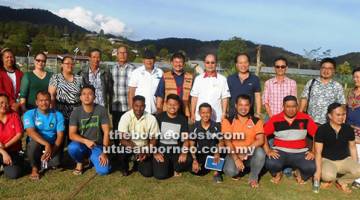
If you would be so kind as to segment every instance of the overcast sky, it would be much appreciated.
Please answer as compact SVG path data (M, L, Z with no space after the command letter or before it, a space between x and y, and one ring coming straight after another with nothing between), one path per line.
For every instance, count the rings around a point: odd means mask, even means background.
M255 0L251 1L233 0L207 0L175 0L171 1L165 0L89 0L85 1L75 0L36 0L0 0L0 4L10 6L14 8L37 8L46 9L92 31L98 31L102 29L107 33L122 35L134 40L147 39L156 39L170 37L193 38L203 40L228 39L235 36L258 43L282 47L295 53L304 54L303 49L310 50L320 47L324 50L332 49L332 57L351 52L360 52L360 0L319 0L315 1L307 0L298 1L292 0Z

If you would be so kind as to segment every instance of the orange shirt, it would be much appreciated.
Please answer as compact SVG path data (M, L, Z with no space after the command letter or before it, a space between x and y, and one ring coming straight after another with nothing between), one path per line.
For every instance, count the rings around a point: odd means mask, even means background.
M235 148L236 147L246 147L251 145L255 142L256 135L264 133L262 120L259 119L255 117L250 117L249 119L242 123L239 119L235 118L232 120L232 124L228 119L224 119L221 124L222 132L224 135L224 139L226 139L230 136L233 136L232 137L231 141Z

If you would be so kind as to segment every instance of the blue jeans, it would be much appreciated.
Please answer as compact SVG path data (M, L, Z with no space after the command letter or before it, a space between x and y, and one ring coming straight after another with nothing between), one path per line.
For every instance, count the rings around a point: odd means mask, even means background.
M85 157L90 157L90 162L94 165L96 172L100 175L105 175L109 174L111 167L109 164L102 166L100 165L99 156L102 154L103 150L102 146L98 145L93 148L94 149L89 149L86 145L78 142L77 142L72 141L68 146L68 152L71 158L77 162L77 163L81 163Z

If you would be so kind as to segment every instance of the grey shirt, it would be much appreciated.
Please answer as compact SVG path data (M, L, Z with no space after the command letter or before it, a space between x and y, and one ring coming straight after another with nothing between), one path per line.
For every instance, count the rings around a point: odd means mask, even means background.
M83 107L81 106L74 108L74 109L70 117L69 125L72 126L77 126L79 134L86 138L96 142L97 144L102 145L103 143L103 132L101 126L105 124L109 124L109 121L107 113L104 107L100 105L95 104L94 109L92 113L88 113L84 111Z

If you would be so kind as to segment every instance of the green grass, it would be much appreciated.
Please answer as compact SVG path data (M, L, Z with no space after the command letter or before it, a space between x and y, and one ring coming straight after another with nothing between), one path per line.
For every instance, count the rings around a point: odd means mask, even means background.
M6 179L2 176L0 179L0 198L3 199L191 199L273 199L279 200L284 199L288 200L297 199L341 199L345 198L352 199L358 199L360 191L354 190L351 195L343 194L334 187L326 190L321 190L319 194L316 194L311 191L311 185L309 181L306 185L297 185L294 179L283 178L281 185L275 185L270 182L270 175L266 174L260 181L260 188L254 190L249 188L247 184L247 176L243 177L240 181L235 181L225 176L224 182L220 184L216 184L212 182L212 176L208 175L204 177L196 177L188 173L184 173L182 177L174 177L167 180L157 180L153 178L144 178L138 173L134 173L127 177L122 177L120 172L116 171L107 176L96 176L94 169L90 169L80 176L76 176L72 175L71 170L64 170L48 171L38 182L30 181L27 176L21 178L17 180L10 180Z

